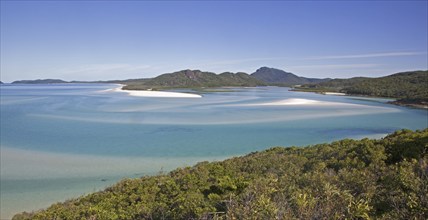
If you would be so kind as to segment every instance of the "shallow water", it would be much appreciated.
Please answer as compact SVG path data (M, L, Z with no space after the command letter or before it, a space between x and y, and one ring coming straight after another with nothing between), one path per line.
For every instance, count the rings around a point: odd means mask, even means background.
M363 99L345 96L329 96L310 93L291 92L286 88L270 87L248 88L227 88L228 92L219 91L201 92L202 98L161 98L133 97L123 93L110 91L118 85L100 84L66 84L62 85L1 85L1 92L1 218L8 218L15 212L32 210L44 207L51 203L101 189L124 177L134 177L149 175L206 160L220 160L228 157L265 149L274 146L306 145L331 141L344 138L378 138L397 129L422 129L427 127L427 111L407 108L386 104L386 99Z

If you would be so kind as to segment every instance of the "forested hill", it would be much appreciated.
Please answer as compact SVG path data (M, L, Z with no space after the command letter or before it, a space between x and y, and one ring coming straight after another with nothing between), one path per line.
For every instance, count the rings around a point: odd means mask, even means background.
M13 219L196 219L377 219L428 219L428 129L414 132L407 130L398 131L381 140L342 140L327 144L321 144L302 148L294 147L283 148L279 147L219 162L203 162L191 167L177 169L167 174L136 179L126 179L105 190L62 203L55 204L45 210L34 213L17 214Z
M310 78L301 77L289 72L286 72L282 70L273 68L266 67L262 67L258 69L253 73L250 75L270 85L284 86L288 86L305 84L323 82L332 80L328 78L324 79Z
M303 89L308 89L314 91L329 91L342 92L350 94L397 98L402 102L410 102L424 104L428 104L428 71L412 71L410 72L404 72L377 78L370 78L360 77L348 79L335 79L327 82L323 82L316 84L308 84L301 87Z
M256 79L245 73L233 73L227 72L219 74L208 72L203 72L199 70L183 70L176 72L167 74L163 74L157 77L151 79L130 81L126 82L127 86L124 87L124 89L134 90L143 89L152 89L175 88L188 88L211 87L234 86L260 86L266 84Z

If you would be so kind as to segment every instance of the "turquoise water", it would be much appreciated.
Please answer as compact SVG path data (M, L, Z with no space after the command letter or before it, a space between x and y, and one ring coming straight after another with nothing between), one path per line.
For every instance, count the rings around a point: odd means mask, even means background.
M202 98L155 98L135 97L109 90L119 85L105 84L66 84L62 85L1 85L1 218L9 218L13 212L29 211L44 207L51 203L101 189L121 178L149 175L206 160L218 160L276 146L306 145L331 141L344 138L381 137L397 129L422 129L427 127L428 120L427 111L384 104L388 100L340 96L329 96L310 93L290 92L287 88L269 87L247 88L228 88L229 92L201 92ZM313 104L301 104L302 100Z

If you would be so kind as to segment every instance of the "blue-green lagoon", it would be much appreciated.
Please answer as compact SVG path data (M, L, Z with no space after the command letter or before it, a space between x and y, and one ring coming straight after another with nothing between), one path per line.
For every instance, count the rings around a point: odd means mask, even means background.
M346 96L334 96L288 91L288 88L272 87L210 89L197 92L186 90L177 91L199 93L201 98L138 97L114 90L119 86L112 84L53 84L49 85L1 85L1 190L1 218L9 218L16 212L36 210L53 203L99 190L125 177L131 178L165 172L180 166L192 165L200 161L213 161L241 155L275 146L300 146L333 141L345 138L379 138L398 129L422 129L428 126L428 111L385 104L389 100Z

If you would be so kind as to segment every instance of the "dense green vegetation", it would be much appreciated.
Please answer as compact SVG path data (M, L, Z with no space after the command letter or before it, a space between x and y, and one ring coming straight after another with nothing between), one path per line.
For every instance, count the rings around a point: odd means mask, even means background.
M209 72L204 72L197 70L184 70L168 74L161 75L152 79L136 80L132 80L124 82L127 86L123 89L157 89L180 88L191 88L214 87L239 86L264 86L269 85L284 86L288 86L300 84L313 83L326 81L330 79L317 79L300 77L282 70L266 67L262 67L252 74L250 75L241 72L236 74L228 72L217 74Z
M245 73L233 73L227 72L219 74L208 72L203 72L199 70L184 70L176 72L167 74L163 74L157 77L150 79L138 80L134 80L126 82L124 89L134 90L157 89L180 88L192 88L211 87L234 86L258 86L265 85L264 83L252 77Z
M347 139L327 144L321 144L305 147L279 147L219 162L203 162L191 167L177 169L167 174L136 179L126 179L102 191L54 205L43 211L16 215L13 219L188 219L367 219L371 218L384 219L428 219L428 128L423 131L400 130L381 140L353 140Z
M310 84L297 88L300 90L324 92L326 91L341 92L349 94L397 98L398 100L398 104L412 103L428 105L428 71L413 71L411 72L404 72L377 78L368 78L360 77L348 79L335 79L327 82L323 82L316 84Z
M282 70L278 69L265 67L261 67L255 72L250 75L270 85L283 86L288 86L306 84L316 83L323 82L331 80L332 79L325 79L307 78L298 76L292 73L286 72Z

